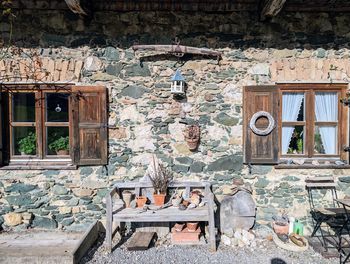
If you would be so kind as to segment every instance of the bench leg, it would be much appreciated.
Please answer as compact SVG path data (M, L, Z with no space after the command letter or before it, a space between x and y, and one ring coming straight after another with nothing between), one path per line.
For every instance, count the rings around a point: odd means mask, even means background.
M110 196L108 194L106 201L106 213L107 211L106 218L106 235L105 240L107 252L111 253L112 249L112 232L113 227L112 214L112 200Z
M210 249L212 251L216 251L216 242L215 229L215 225L214 206L214 202L213 195L212 192L209 196L208 206L209 214L209 222L208 220L209 227L209 231Z

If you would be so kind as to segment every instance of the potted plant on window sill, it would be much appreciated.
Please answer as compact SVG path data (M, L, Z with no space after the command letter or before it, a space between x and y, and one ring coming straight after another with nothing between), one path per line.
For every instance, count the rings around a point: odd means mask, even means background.
M69 150L69 137L67 136L65 137L61 137L55 140L51 143L50 142L49 146L48 146L50 150L54 152L58 155L68 155L69 153L68 148Z
M149 169L148 174L147 174L151 181L154 189L153 199L156 206L160 206L164 205L166 195L168 186L171 180L171 175L170 171L166 169L163 165L156 161L156 159L153 155L152 164L152 165Z
M29 132L27 136L23 138L18 141L19 151L21 154L22 155L34 155L36 151L36 136L33 132Z

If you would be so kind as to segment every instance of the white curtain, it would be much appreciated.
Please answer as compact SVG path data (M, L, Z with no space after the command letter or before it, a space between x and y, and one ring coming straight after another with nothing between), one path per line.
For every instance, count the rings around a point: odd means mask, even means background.
M298 93L286 92L288 93L283 93L282 100L282 121L297 121L298 116L304 95L304 93ZM283 125L282 130L282 154L286 154L288 150L288 146L289 146L292 135L293 134L294 126L288 127L289 126L284 127Z
M317 92L315 99L315 107L316 121L329 121L338 122L338 97L337 93L333 92ZM325 154L336 154L337 140L336 141L337 126L320 126L319 129L324 149L325 149Z

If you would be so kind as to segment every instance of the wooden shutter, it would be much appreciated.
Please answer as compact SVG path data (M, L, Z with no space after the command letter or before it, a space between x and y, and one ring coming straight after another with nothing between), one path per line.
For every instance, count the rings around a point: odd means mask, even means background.
M107 146L107 91L105 87L101 86L72 86L72 94L70 100L71 110L71 122L70 124L72 137L71 138L71 150L73 163L79 165L103 165L107 164L108 153Z
M5 146L3 142L4 125L5 125L4 119L3 116L4 112L2 108L4 107L4 101L3 103L4 97L2 92L0 92L0 168L3 164L4 158L4 154Z
M278 164L278 151L279 147L278 132L278 119L279 115L278 113L279 109L278 104L278 91L276 86L249 86L244 88L243 111L243 115L244 123L243 127L244 139L244 164ZM271 114L275 121L275 127L270 134L263 136L253 133L249 126L249 123L252 115L259 111L265 111ZM268 120L265 118L259 118L256 123L256 127L262 129L266 128L268 124Z

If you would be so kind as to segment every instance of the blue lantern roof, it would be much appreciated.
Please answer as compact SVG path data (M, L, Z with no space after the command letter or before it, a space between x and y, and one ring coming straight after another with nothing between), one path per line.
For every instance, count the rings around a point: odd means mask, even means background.
M185 81L185 80L181 73L179 69L177 69L174 75L171 80L172 81Z

